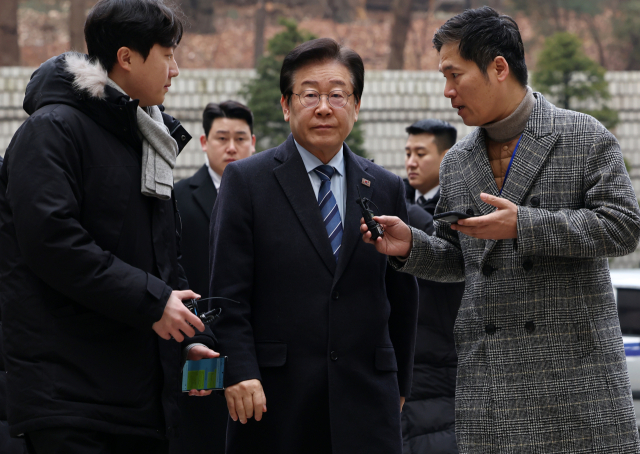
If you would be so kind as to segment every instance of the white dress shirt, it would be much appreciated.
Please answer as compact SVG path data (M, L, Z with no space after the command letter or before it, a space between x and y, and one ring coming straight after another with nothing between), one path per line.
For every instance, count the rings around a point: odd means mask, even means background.
M208 156L205 160L208 168L209 174L213 182L216 191L220 191L219 190L221 184L221 180L222 176L216 173L211 167L209 163Z
M415 189L415 200L414 200L417 204L417 201L420 196L424 196L425 201L427 201L435 196L440 187L437 184L437 186L428 191L426 194L422 194L419 190Z
M343 146L329 162L328 165L335 168L336 171L331 179L331 190L336 200L342 223L344 227L346 190L346 177L343 150ZM301 156L309 177L316 199L317 199L322 180L320 178L314 170L317 167L324 164L318 158L304 148L294 140L296 146Z

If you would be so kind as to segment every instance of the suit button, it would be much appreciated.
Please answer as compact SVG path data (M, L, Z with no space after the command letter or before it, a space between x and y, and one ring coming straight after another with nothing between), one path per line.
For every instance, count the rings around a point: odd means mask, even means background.
M533 207L538 207L540 204L540 199L536 196L535 196L530 199L530 205Z
M331 296L333 300L338 300L339 298L339 293L338 291L334 291Z
M495 333L497 329L496 326L492 323L490 323L485 326L485 332L490 335L496 334Z
M473 209L471 208L470 208L466 210L466 214L470 216L473 216L475 214Z
M533 333L535 330L536 329L535 324L533 321L527 321L524 326L526 331L530 333Z
M531 271L533 268L533 262L530 260L525 260L522 265L525 271Z
M186 141L186 135L181 135L181 139L182 141Z
M338 357L336 352L335 351L331 351L330 356L332 361L337 361Z
M491 265L487 264L485 264L482 269L482 273L487 277L491 275L495 270Z

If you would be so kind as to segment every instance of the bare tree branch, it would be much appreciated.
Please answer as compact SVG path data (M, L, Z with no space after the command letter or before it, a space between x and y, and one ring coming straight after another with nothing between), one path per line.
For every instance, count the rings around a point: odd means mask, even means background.
M0 0L0 66L18 66L20 63L20 51L18 43L18 22L17 18L18 4L18 0Z
M403 69L404 63L404 51L406 43L407 35L411 22L411 12L412 0L395 0L393 11L393 20L390 38L390 51L387 69L394 69L399 70Z

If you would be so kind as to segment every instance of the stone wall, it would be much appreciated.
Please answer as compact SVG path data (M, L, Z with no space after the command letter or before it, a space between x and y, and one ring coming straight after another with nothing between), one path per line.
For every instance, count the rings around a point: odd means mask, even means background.
M443 95L443 79L440 73L433 71L372 71L367 71L365 89L359 121L363 124L365 135L365 147L369 155L378 164L404 177L404 146L406 138L405 127L421 118L434 117L449 121L458 128L460 138L474 129L464 125ZM165 104L168 112L180 119L194 138L178 158L178 166L175 173L177 179L189 176L204 163L204 155L199 146L198 136L202 133L201 111L208 102L219 102L229 99L244 101L237 93L245 82L256 75L253 70L182 70L180 76L175 79ZM614 132L620 143L626 160L631 167L630 174L636 193L640 195L640 72L609 72L607 76L612 96L609 106L618 110L621 120ZM33 68L0 68L0 154L4 154L13 134L27 116L21 108L25 88ZM640 267L640 249L631 255L610 260L612 268Z

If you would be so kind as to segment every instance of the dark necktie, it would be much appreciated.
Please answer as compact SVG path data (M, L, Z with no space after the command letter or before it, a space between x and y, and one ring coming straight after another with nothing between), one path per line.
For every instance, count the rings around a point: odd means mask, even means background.
M422 208L426 207L427 201L423 195L419 196L417 200L417 204Z
M336 200L331 190L331 178L335 172L334 168L328 165L321 165L314 169L314 170L321 180L321 184L318 195L318 202L324 223L329 239L336 262L337 262L343 233L343 229L341 219Z

